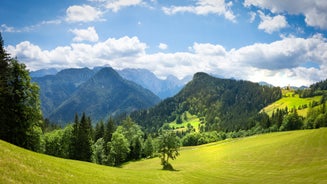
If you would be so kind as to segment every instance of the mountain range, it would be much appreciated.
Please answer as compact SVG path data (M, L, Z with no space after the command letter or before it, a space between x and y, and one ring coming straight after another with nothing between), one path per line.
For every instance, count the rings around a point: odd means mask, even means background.
M187 82L191 80L191 76L188 76L181 80L172 75L170 75L165 79L163 80L156 77L153 73L148 70L144 69L124 69L122 70L118 70L118 72L122 77L126 79L134 82L142 86L147 89L151 90L151 91L162 99L173 96L179 92L184 86Z
M66 69L61 71L54 75L48 75L40 77L34 77L31 79L40 86L40 92L41 106L44 117L49 119L51 121L63 124L73 120L75 113L80 113L84 112L95 120L104 119L104 118L126 112L128 113L135 110L144 109L152 106L159 102L160 98L147 89L133 82L123 78L113 69L109 67L102 67L91 70L87 68L77 69Z

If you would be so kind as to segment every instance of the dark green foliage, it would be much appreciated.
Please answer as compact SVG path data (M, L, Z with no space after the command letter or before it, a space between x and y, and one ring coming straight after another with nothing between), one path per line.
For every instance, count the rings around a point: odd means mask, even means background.
M176 122L176 124L182 124L183 120L182 122L181 116L177 115Z
M153 157L154 152L155 150L153 140L151 136L147 136L149 137L145 140L144 144L143 153L146 158L151 157L149 158Z
M294 112L287 115L283 120L283 122L280 128L281 131L293 130L297 130L302 128L303 124L303 118L298 115L296 111L296 109Z
M105 127L103 122L102 120L98 123L97 123L95 128L94 135L94 139L95 141L99 139L104 137L105 131Z
M183 146L193 146L205 144L218 141L223 140L227 138L226 133L222 132L219 132L213 131L211 132L205 132L199 133L193 132L185 135L181 140Z
M25 148L36 151L40 151L41 147L41 143L40 143L42 132L41 125L42 127L42 116L40 108L39 93L39 87L34 83L32 83L27 69L25 65L10 57L4 49L2 37L0 33L0 113L0 138L6 141Z
M115 125L114 120L110 117L107 123L106 122L105 130L103 138L104 138L105 143L107 143L111 141L112 135L116 128Z
M131 114L132 118L139 124L143 126L147 129L152 132L159 129L164 123L173 121L186 111L199 117L205 117L207 127L216 128L210 130L229 131L235 131L241 129L247 129L251 128L251 124L248 123L249 118L255 116L262 108L278 99L282 96L280 88L276 88L264 86L260 86L259 84L246 81L239 81L227 79L220 79L212 77L204 73L198 73L194 75L193 80L186 85L176 96L166 99L153 108L146 111L136 112Z
M143 138L144 134L139 125L138 125L128 116L122 123L122 132L129 142L130 148L129 146L130 150L128 157L128 159L132 160L136 160L140 158L142 153L143 147L142 142L143 144Z
M71 147L70 158L73 159L85 161L91 161L91 157L92 153L91 149L92 141L92 130L90 118L86 117L85 113L84 112L80 121L77 114L75 116L75 121L73 127L73 135L71 143Z
M326 89L327 91L327 79L322 81L321 81L311 85L310 86L308 89L306 89L299 91L299 94L301 98L311 97L316 96L323 95L325 100L326 97L327 95Z

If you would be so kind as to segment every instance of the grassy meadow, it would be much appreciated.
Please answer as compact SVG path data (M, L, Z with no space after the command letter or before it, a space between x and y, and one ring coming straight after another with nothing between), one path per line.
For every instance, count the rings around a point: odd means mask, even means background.
M285 109L285 107L288 107L289 110L295 107L297 109L301 106L306 105L309 107L309 104L313 102L313 101L320 102L322 96L318 96L306 98L300 98L298 94L294 94L296 93L293 91L287 90L283 90L283 97L277 101L269 105L263 109L267 114L271 116L274 110L278 109L277 108L281 109ZM297 111L300 116L306 117L308 109L308 108L304 108L304 109L297 110Z
M108 167L84 162L62 159L32 152L12 145L0 140L0 183L266 183L327 183L327 128L320 128L322 129L281 132L236 139L231 139L214 143L193 147L183 147L180 152L181 154L177 159L171 162L176 171L165 171L161 170L160 160L156 158L128 163L119 168Z
M201 120L195 115L190 114L189 112L185 112L186 114L187 119L182 118L182 123L178 124L177 125L176 120L170 123L169 124L170 127L177 131L186 131L187 129L188 124L190 124L195 130L195 132L199 132L199 125L201 124Z

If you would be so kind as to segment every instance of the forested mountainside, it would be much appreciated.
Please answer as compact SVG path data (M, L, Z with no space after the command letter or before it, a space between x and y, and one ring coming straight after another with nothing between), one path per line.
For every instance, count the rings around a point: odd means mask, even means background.
M41 106L44 117L48 118L64 101L69 99L73 93L77 90L79 86L87 81L92 77L104 67L96 67L92 69L86 68L76 68L64 69L57 73L54 73L55 69L43 70L35 71L30 73L32 80L38 84L40 88L40 92ZM180 91L185 84L187 79L180 80L173 76L171 76L164 80L159 79L151 72L145 69L126 69L117 71L124 79L134 82L142 87L151 91L162 99L168 97L173 96Z
M94 120L106 119L109 116L113 116L122 113L129 113L136 110L149 108L158 103L160 99L150 91L130 81L123 79L114 69L107 67L102 69L89 79L78 87L69 98L65 100L62 104L49 115L49 120L56 122L65 123L73 120L75 113L80 113L84 112Z
M187 111L200 117L206 124L206 129L208 130L212 129L226 131L230 131L249 128L249 119L257 114L265 106L281 98L282 96L281 89L277 87L260 86L258 83L254 83L247 81L215 78L205 73L196 73L191 81L176 95L163 101L151 109L132 113L131 116L136 122L150 131L154 131L160 128L164 123L173 121Z

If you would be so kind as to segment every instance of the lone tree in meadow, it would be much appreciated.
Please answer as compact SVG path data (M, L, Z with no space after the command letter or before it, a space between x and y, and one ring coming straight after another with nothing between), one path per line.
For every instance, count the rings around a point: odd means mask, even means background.
M161 161L161 165L163 165L163 169L166 170L174 170L172 166L169 162L169 159L173 159L172 160L176 159L177 156L179 156L179 150L180 146L181 146L179 137L177 137L175 132L171 131L163 131L159 137L159 143L158 141L159 150Z

